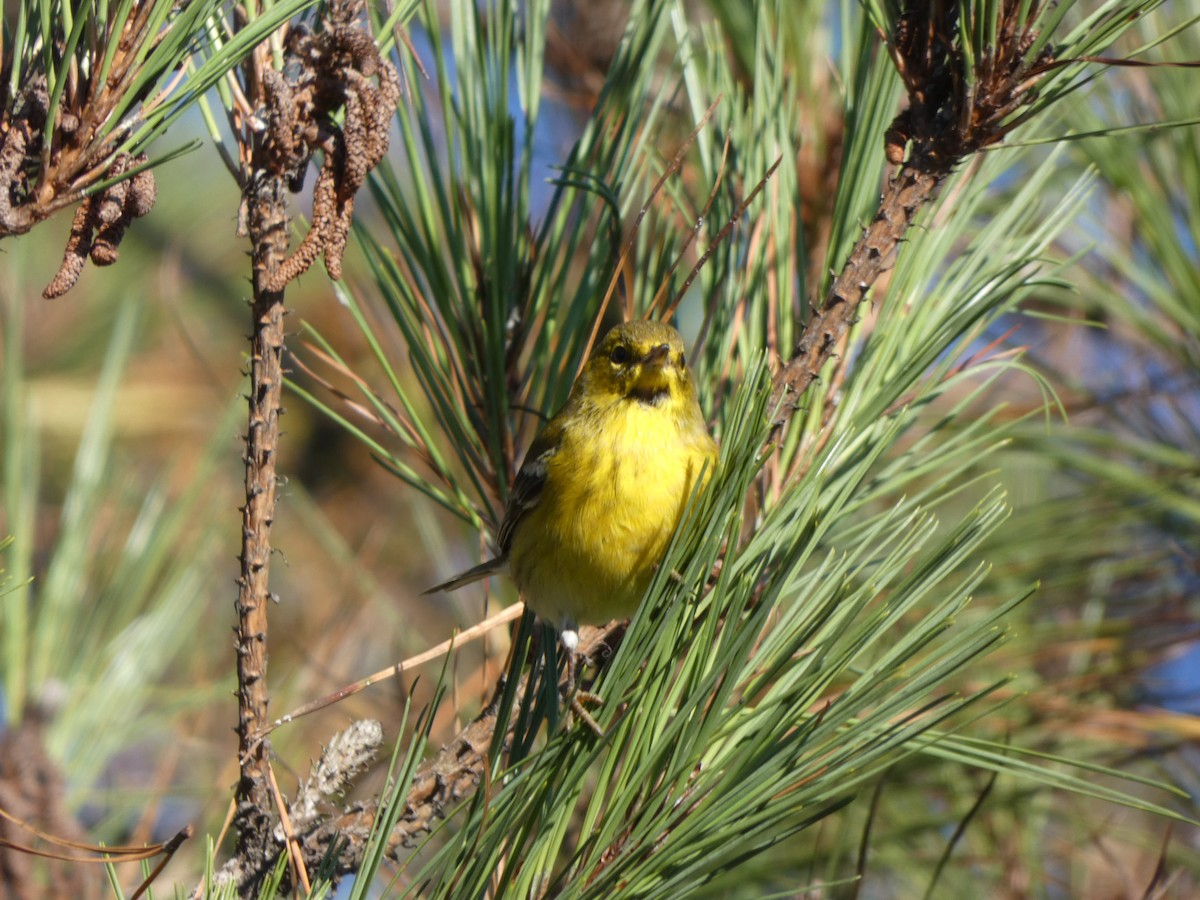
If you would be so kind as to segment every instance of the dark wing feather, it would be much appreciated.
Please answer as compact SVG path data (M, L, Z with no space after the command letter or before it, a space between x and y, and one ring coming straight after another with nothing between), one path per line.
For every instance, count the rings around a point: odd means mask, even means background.
M453 591L463 586L504 571L507 561L504 557L499 557L480 564L444 582L422 592L422 596L445 591Z
M540 500L546 482L548 463L558 450L557 429L549 428L533 442L514 481L497 538L501 557L507 557L510 551L515 530L526 513L537 505Z
M538 504L546 482L548 462L558 450L561 428L556 421L552 421L543 432L534 440L514 481L497 538L499 554L495 559L489 560L466 571L443 583L424 591L422 595L443 591L449 591L505 570L515 530L526 513Z

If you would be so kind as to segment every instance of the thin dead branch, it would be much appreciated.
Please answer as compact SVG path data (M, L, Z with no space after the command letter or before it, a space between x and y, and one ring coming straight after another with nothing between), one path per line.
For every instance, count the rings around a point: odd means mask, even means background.
M314 32L296 24L286 33L284 71L273 70L264 46L242 65L241 88L253 117L234 107L229 114L238 137L242 199L239 223L250 240L253 275L252 323L245 464L246 469L236 633L239 757L242 772L237 787L235 879L240 889L253 890L271 870L278 851L268 746L259 739L269 728L267 674L268 608L276 598L270 591L271 529L275 512L283 373L285 287L323 253L330 277L338 278L356 193L370 171L386 152L390 119L400 94L394 67L380 56L368 29L361 0L336 0L327 7ZM294 254L288 255L290 223L286 193L300 190L309 161L318 149L326 154L314 191L313 226ZM296 871L316 865L305 856ZM344 108L344 124L339 127L335 117Z

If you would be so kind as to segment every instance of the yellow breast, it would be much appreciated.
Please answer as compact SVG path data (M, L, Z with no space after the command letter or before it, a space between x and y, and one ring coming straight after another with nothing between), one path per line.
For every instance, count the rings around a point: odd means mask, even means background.
M686 421L648 404L626 401L600 421L582 420L564 432L558 452L548 461L545 486L537 506L529 511L514 535L509 568L528 605L545 620L560 628L583 623L597 624L633 614L671 538L698 476L707 479L716 461L716 448L701 423Z

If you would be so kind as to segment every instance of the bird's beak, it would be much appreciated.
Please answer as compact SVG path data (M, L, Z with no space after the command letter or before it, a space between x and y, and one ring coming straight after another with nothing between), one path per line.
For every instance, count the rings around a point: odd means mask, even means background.
M672 376L670 369L670 348L668 344L663 343L653 347L642 356L636 369L633 382L627 389L628 396L650 404L657 404L669 396Z
M648 367L662 367L669 361L670 349L668 344L664 343L652 348L643 359L643 366Z

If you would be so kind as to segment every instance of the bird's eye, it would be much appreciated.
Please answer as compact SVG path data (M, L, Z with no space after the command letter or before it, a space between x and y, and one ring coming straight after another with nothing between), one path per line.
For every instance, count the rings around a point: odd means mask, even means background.
M630 352L628 347L624 345L618 345L611 350L609 355L611 362L618 365L622 365L628 362L630 358Z

